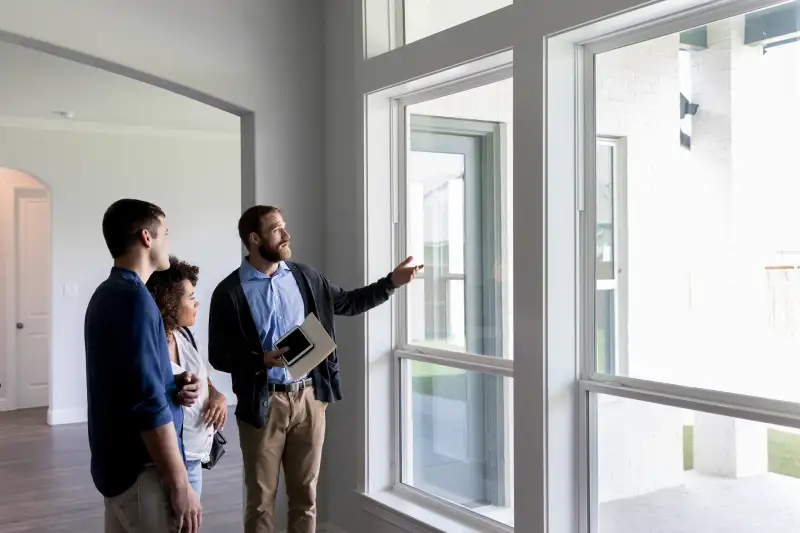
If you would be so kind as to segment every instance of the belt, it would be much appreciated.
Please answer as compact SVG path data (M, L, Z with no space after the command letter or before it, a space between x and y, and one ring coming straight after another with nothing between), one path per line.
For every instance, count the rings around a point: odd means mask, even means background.
M313 382L312 378L307 378L300 381L294 382L293 383L279 384L272 383L268 384L268 392L296 392L312 386Z

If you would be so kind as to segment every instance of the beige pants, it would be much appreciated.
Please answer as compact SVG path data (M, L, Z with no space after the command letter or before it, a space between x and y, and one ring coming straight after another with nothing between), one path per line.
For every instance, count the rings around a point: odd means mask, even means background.
M173 514L168 493L163 485L155 467L145 467L135 483L127 490L118 496L105 499L105 533L177 533L176 527L177 523Z
M245 533L276 533L274 508L281 464L284 470L289 506L288 533L316 533L316 491L325 432L325 410L328 405L316 400L312 387L289 393L275 392L270 394L268 423L264 429L257 429L246 422L238 421L246 492L245 515Z

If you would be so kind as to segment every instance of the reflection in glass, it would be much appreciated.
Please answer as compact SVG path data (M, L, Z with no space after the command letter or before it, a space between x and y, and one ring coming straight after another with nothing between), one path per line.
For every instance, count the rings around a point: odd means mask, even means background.
M404 384L408 395L404 441L404 475L402 482L462 506L475 510L509 508L511 486L507 475L512 465L511 446L506 446L507 426L510 422L510 391L505 388L511 385L501 377L415 361L405 360L406 372L411 382ZM513 520L512 512L500 520Z

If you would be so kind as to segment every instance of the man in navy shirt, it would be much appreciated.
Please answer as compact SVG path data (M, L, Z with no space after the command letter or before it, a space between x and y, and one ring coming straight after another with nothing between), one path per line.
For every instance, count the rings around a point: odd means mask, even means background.
M152 272L169 268L169 239L163 211L155 205L138 200L123 199L112 204L105 213L102 226L104 238L115 263L110 275L93 294L85 317L85 336L91 472L95 485L105 498L105 533L168 533L184 531L194 533L200 530L202 510L198 496L188 483L181 440L182 420L181 403L191 403L194 393L196 377L180 375L181 390L177 386L172 373L163 322L159 311L145 284Z

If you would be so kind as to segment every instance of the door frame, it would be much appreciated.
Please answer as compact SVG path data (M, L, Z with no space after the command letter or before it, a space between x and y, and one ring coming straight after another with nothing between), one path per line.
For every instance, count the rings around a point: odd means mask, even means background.
M50 252L50 260L46 282L49 286L45 292L48 296L47 306L50 310L49 340L47 356L48 382L48 401L45 407L49 409L52 404L52 338L53 334L52 253L52 195L49 187L35 176L22 171L17 171L36 181L41 188L15 186L13 192L13 224L10 232L11 240L8 245L11 253L7 259L6 270L6 301L4 302L6 313L6 379L2 385L5 390L4 398L0 402L0 411L12 411L20 408L19 388L19 360L16 325L19 320L19 303L20 291L18 291L19 279L19 203L24 198L47 198L50 212L50 225L47 245Z

